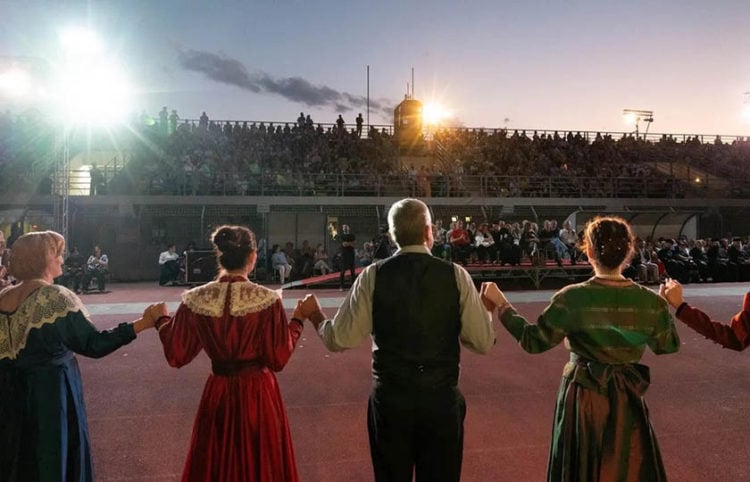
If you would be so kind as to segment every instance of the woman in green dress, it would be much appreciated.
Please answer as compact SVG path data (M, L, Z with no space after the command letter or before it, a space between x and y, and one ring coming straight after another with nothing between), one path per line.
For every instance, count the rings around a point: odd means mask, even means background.
M10 272L20 283L0 291L0 409L0 481L88 482L94 480L81 377L75 354L99 358L132 341L141 330L154 326L155 320L163 310L162 305L152 305L145 310L142 318L132 323L122 323L112 330L98 331L90 321L89 314L77 296L66 288L51 283L62 273L64 240L58 233L47 231L24 234L15 241L10 257Z
M592 220L585 229L584 248L594 268L595 276L587 281L566 287L555 294L534 325L515 310L496 286L490 286L485 296L487 307L497 307L501 322L527 353L541 353L564 341L571 358L565 366L557 398L548 466L547 481L591 482L596 481L664 481L666 475L644 397L650 382L649 368L639 363L647 345L655 354L673 353L679 350L679 339L666 302L655 293L623 277L621 271L628 263L633 252L634 238L629 225L618 217L605 217Z

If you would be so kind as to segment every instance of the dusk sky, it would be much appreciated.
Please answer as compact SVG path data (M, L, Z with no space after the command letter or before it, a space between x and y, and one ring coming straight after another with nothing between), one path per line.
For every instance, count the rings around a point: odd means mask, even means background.
M654 110L653 132L750 135L750 122L742 116L750 83L750 5L742 0L618 1L598 0L532 1L352 1L150 0L108 1L0 0L0 59L19 57L45 58L53 63L61 28L89 25L123 63L137 92L132 110L155 114L164 106L177 110L181 118L197 118L204 109L212 119L294 121L301 110L318 122L332 123L340 112L350 124L359 111L365 114L366 66L370 65L371 124L392 123L391 109L403 98L414 66L416 99L441 102L467 127L624 131L632 129L623 122L623 108Z

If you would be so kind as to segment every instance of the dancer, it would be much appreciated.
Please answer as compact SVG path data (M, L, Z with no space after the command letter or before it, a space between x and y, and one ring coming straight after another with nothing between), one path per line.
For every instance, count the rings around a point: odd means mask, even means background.
M222 226L213 233L212 238L221 271L217 280L185 292L181 304L172 318L161 318L157 325L165 356L171 366L180 367L191 362L204 349L212 362L212 373L208 378L194 423L192 438L182 478L183 481L262 482L296 482L298 478L286 412L274 372L282 370L290 358L302 331L302 322L288 323L282 302L277 292L250 282L247 277L258 260L254 233L242 226Z
M366 267L356 281L333 319L326 321L317 299L312 294L299 302L294 316L312 321L325 345L330 351L340 351L358 346L368 335L373 339L372 364L374 383L368 406L368 428L372 461L377 482L410 482L416 472L416 481L444 482L460 480L463 445L463 426L466 410L465 400L458 387L460 344L477 353L487 353L494 343L495 338L490 315L484 306L469 274L462 267L432 256L430 250L433 244L431 216L426 205L417 199L404 199L394 204L388 214L390 232L399 249L393 256Z
M497 307L500 321L528 353L541 353L565 340L571 359L565 366L556 404L547 479L551 482L638 481L665 481L666 477L657 441L650 422L644 394L650 383L649 368L639 363L647 345L655 354L673 353L679 350L679 338L666 302L651 291L623 277L621 272L633 253L634 237L628 224L617 216L592 219L585 229L585 251L594 268L595 276L587 281L567 287L556 293L535 324L531 324L514 309L494 284L488 286L484 296L487 302Z
M94 480L90 438L88 432L81 374L75 354L100 358L131 342L138 333L153 326L158 315L164 308L163 304L150 305L144 312L142 318L132 323L122 323L112 330L98 331L90 320L90 315L78 297L65 287L53 284L54 279L62 274L64 238L55 231L29 232L16 240L10 255L9 271L19 283L0 292L0 447L0 481L47 481L88 482Z

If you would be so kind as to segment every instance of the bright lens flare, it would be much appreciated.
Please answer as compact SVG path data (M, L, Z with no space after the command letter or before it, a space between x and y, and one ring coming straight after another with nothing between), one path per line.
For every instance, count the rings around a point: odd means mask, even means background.
M16 98L28 95L32 87L32 83L30 77L27 72L16 68L14 68L8 71L0 73L0 93Z
M626 125L635 125L637 121L637 116L633 113L625 113L623 116L624 121Z
M450 112L445 109L444 107L439 104L432 102L423 105L422 115L423 123L430 125L438 124L443 120L450 117Z
M102 53L104 49L103 45L95 33L87 29L71 27L60 32L60 41L65 54L76 57L87 56L94 56Z
M747 122L750 122L750 103L745 103L742 114L743 119Z
M84 62L69 65L60 80L59 91L63 113L66 119L74 123L85 123L89 122L110 124L124 121L131 106L130 97L130 88L126 80L122 69L117 65L102 61L93 63Z

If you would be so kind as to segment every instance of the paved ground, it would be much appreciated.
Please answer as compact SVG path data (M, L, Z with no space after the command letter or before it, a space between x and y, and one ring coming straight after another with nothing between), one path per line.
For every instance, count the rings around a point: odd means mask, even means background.
M210 368L204 355L183 369L170 369L164 361L156 333L149 330L128 346L101 360L81 359L97 477L101 481L179 481L198 401ZM643 361L652 367L652 384L647 397L670 481L750 481L750 365L749 354L724 350L681 325L682 348L679 354L659 357L648 354ZM567 355L562 346L535 357L524 353L498 323L498 343L489 355L479 356L463 351L461 386L468 404L463 481L544 481L555 394ZM343 354L328 354L308 324L294 356L279 378L291 423L299 471L303 482L372 481L365 424L366 400L370 386L369 343ZM174 309L182 288L160 288L154 284L115 284L108 295L83 295L97 326L103 329L134 318L149 301L167 300ZM750 284L719 284L686 287L686 299L724 322L736 311ZM549 300L551 291L511 292L508 297L524 315L534 319ZM316 291L330 315L342 298L342 292ZM289 310L304 291L284 291L285 304Z

